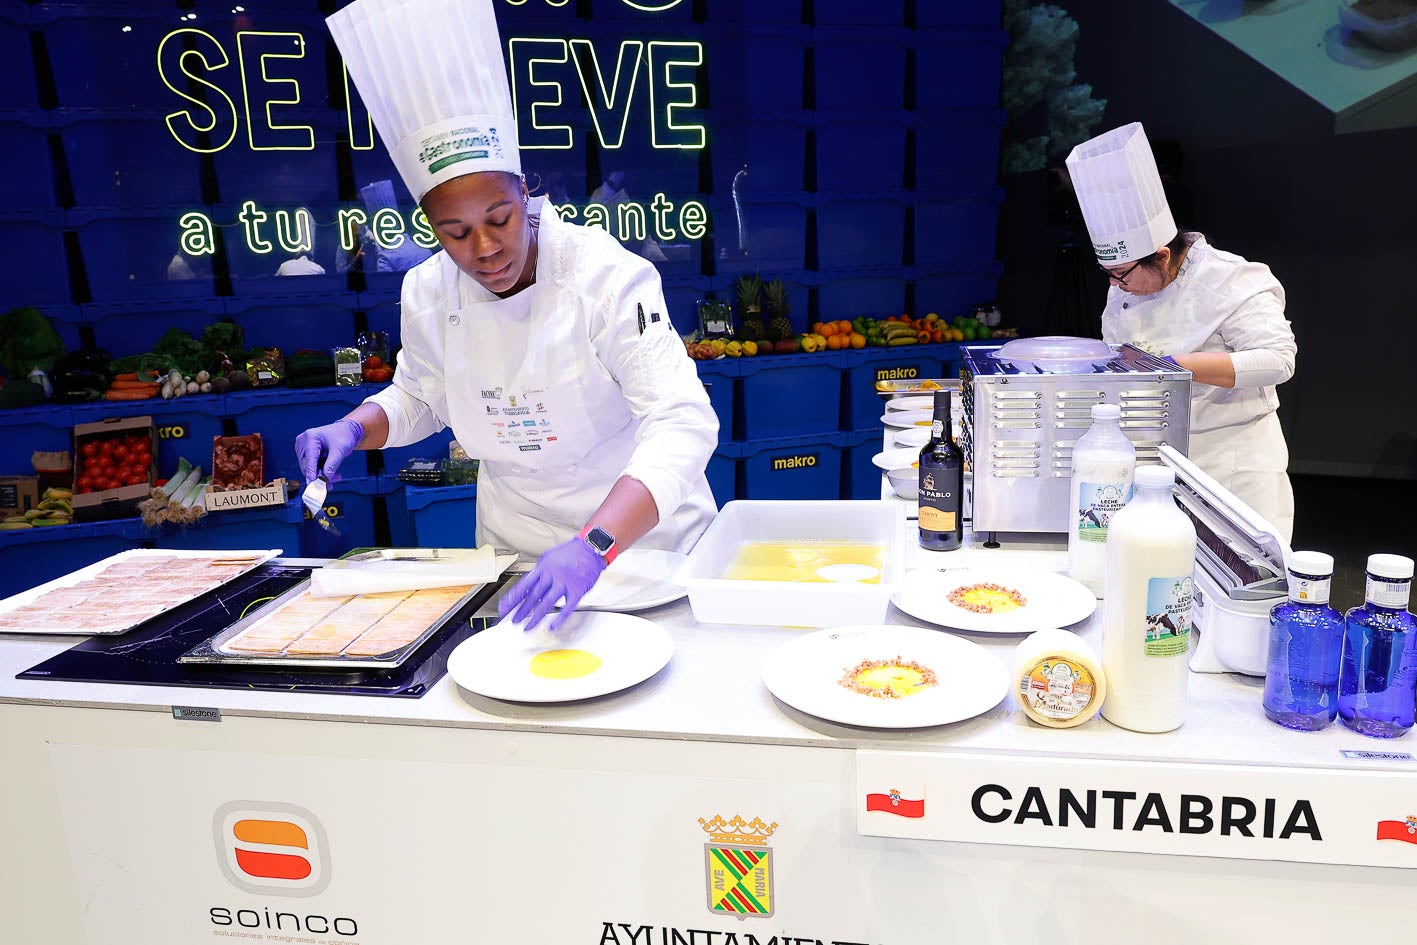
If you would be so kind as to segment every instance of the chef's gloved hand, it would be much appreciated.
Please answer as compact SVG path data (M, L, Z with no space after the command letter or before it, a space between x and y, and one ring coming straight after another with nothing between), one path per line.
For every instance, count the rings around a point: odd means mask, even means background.
M353 419L343 419L331 424L309 429L300 434L296 440L296 451L302 474L307 483L321 476L329 483L335 483L342 478L338 472L339 466L357 447L366 434L362 425Z
M555 632L570 615L593 586L606 566L605 560L583 539L576 537L550 549L542 555L533 570L512 588L499 604L499 614L504 617L511 613L513 622L523 623L526 631L533 631L553 608L557 601L564 597L564 605L550 621L547 630Z
M1161 356L1160 360L1167 362L1180 368L1179 362L1175 360L1175 358L1171 356Z

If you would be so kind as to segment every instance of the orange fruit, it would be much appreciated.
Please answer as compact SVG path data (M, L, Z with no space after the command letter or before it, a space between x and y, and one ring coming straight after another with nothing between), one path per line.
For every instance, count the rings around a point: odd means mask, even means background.
M843 339L841 335L837 334L833 334L827 337L827 348L830 350L841 350Z
M824 334L824 324L821 322L817 322L812 325L811 330L812 333L821 335Z
M835 322L822 323L821 329L818 333L829 339L837 334L837 326Z
M865 336L859 333L852 333L850 336L850 346L855 349L860 349L866 346L867 340Z

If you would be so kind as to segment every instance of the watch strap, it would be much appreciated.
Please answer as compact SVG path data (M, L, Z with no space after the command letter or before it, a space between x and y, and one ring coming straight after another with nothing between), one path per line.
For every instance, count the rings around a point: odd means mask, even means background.
M618 541L612 537L611 547L603 553L589 541L589 535L597 526L587 524L579 534L580 539L586 542L595 552L603 557L606 563L607 567L614 562L619 552ZM603 526L599 526L606 534L610 534Z

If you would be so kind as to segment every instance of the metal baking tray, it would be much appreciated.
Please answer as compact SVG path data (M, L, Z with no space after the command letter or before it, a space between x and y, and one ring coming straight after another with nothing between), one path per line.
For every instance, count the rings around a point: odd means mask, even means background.
M481 594L489 593L496 583L476 584L419 632L411 641L395 650L375 656L288 656L280 654L252 654L229 652L223 649L226 643L256 623L274 614L309 590L311 581L307 580L301 582L254 612L244 617L178 658L178 663L252 667L350 669L356 667L390 669L398 668L431 637L439 632L471 602Z
M279 555L280 549L258 550L222 550L204 551L165 549L129 549L36 587L0 601L0 616L22 610L50 592L74 588L89 580L99 577L112 566L141 559L172 558L185 560L208 559L231 562L225 581L212 588L203 588L174 596L166 605L165 613L185 605L209 592L214 591ZM49 634L100 636L124 634L164 614L163 613L134 615L131 621L112 629L89 629L61 624L13 627L0 620L0 633ZM121 608L121 604L115 603L114 607Z

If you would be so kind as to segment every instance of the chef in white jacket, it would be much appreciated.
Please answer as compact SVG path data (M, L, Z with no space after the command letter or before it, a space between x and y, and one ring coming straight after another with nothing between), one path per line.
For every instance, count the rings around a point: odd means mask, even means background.
M1102 319L1104 341L1130 344L1169 358L1193 373L1189 458L1274 525L1287 542L1292 535L1295 504L1287 475L1288 451L1277 413L1277 386L1293 376L1297 348L1285 311L1285 292L1268 267L1212 247L1200 233L1178 231L1166 201L1152 152L1141 125L1133 122L1076 146L1066 161L1099 264L1109 276L1110 287Z
M393 382L338 422L304 432L296 443L305 476L338 479L338 465L353 450L412 444L450 425L466 452L481 459L476 515L476 541L539 556L537 567L504 599L503 609L531 629L561 600L553 631L621 550L632 545L687 553L716 513L704 470L717 441L717 420L692 362L670 324L657 271L601 230L564 223L545 198L531 198L521 176L515 119L491 0L357 0L327 20L336 43L403 180L419 201L444 251L408 271L402 285L401 350Z

